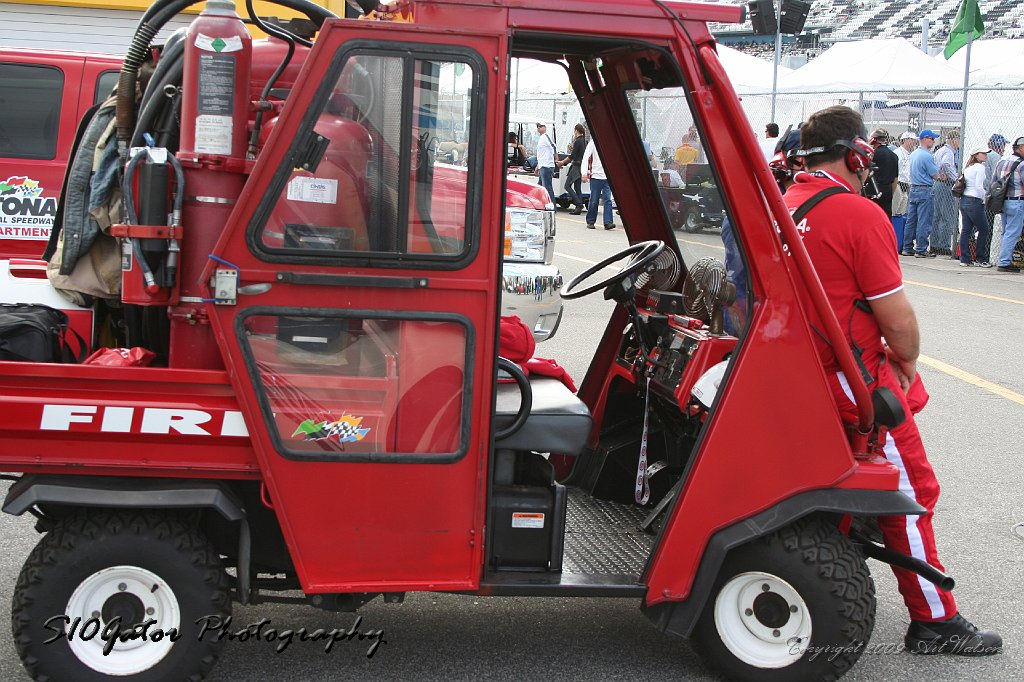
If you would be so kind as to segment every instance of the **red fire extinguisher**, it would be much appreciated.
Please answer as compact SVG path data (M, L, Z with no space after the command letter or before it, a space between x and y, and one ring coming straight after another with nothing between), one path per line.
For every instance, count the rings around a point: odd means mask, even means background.
M250 109L252 42L248 30L238 16L231 0L208 0L205 9L192 23L186 33L182 90L181 133L178 157L184 171L186 188L182 219L184 234L180 247L179 286L179 303L168 311L171 322L169 366L173 367L215 369L224 367L204 309L202 274L245 183L247 132Z
M247 144L246 130L250 103L249 89L252 57L251 36L235 10L234 3L229 0L208 0L205 8L188 28L185 47L181 122L180 155L218 155L244 159Z

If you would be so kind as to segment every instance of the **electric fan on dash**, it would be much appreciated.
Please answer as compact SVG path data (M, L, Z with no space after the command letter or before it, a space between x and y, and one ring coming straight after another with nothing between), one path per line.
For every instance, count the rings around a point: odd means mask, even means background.
M712 257L704 257L697 260L689 270L682 290L683 306L686 313L707 323L712 334L722 334L724 329L724 308L732 304L736 298L736 288L728 279L726 269L722 262Z

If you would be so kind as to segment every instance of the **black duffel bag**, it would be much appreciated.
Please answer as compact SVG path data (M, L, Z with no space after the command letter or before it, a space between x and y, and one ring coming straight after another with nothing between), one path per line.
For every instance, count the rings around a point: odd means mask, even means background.
M0 360L9 361L59 363L81 363L88 351L88 346L79 334L69 327L69 318L63 311L41 304L5 304L0 304ZM69 334L74 336L78 350L74 350L68 341Z

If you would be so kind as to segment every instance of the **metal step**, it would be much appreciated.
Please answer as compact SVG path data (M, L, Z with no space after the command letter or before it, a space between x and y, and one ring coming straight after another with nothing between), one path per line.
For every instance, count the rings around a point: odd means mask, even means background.
M568 497L566 530L564 547L563 574L604 575L633 575L637 581L642 573L655 538L641 531L639 527L647 513L642 507L595 499L579 488L570 488Z

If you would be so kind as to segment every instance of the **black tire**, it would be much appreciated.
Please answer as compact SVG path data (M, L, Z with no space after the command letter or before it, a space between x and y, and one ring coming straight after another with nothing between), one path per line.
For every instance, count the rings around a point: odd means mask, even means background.
M683 225L683 229L688 233L699 233L703 231L704 227L704 221L702 213L699 207L692 206L687 209Z
M26 669L35 680L50 682L154 682L172 680L201 681L214 666L224 642L209 633L199 642L196 620L204 616L229 617L232 609L226 574L219 558L202 535L178 518L154 512L108 511L95 510L66 517L41 539L26 561L19 576L12 601L12 624L16 647ZM102 602L102 625L113 612L123 614L125 629L141 613L146 613L145 604L170 599L177 606L180 638L168 645L170 638L129 641L135 653L114 649L108 657L96 658L98 670L74 652L66 636L57 638L64 623L52 620L49 628L43 625L54 616L68 615L73 620L74 614L66 613L73 597L87 610ZM170 609L159 608L141 618L158 617L158 623L149 633L170 628ZM150 576L157 578L147 595L133 580ZM100 635L87 642L73 636L80 652L89 646L102 647ZM167 650L158 661L150 652ZM97 657L95 648L83 655ZM121 571L131 577L121 583ZM89 600L81 594L93 594Z
M872 634L875 616L875 588L865 561L854 545L827 522L811 517L729 552L694 634L694 642L701 656L730 679L757 682L791 682L801 680L837 680L855 664ZM796 592L797 599L784 596L787 586ZM738 657L738 652L749 658L759 658L760 664ZM809 633L809 643L803 638L789 632ZM731 629L724 636L720 631L719 622ZM740 596L756 594L751 602ZM748 593L736 589L748 584ZM770 641L778 633L782 636L778 642Z

